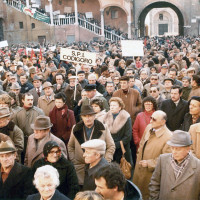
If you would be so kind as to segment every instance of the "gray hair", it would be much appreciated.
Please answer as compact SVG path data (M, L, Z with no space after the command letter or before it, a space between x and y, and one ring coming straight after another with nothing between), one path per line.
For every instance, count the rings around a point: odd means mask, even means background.
M46 165L38 168L37 169L34 175L34 179L33 184L34 184L36 188L38 188L38 184L39 178L45 179L46 178L51 178L53 182L55 185L55 187L58 187L60 183L59 178L59 174L56 168L53 167L49 165Z
M97 80L96 75L92 73L88 75L88 80L91 78L95 78L95 80Z

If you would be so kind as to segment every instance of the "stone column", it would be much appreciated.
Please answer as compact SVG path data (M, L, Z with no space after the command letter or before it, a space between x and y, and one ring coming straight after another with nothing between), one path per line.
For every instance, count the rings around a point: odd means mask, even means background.
M104 37L105 36L104 33L104 9L100 9L101 15L101 36Z
M53 13L52 0L47 0L49 1L50 11L50 15L51 25L53 25Z
M78 25L78 13L77 4L77 0L74 0L74 5L75 19L75 25Z

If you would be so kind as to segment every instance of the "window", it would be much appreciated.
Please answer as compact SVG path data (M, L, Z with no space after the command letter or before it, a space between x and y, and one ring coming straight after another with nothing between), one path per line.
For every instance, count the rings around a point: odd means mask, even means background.
M118 18L118 11L114 10L112 10L111 13L111 19L115 19Z
M35 23L32 23L31 26L33 30L35 27Z
M159 20L161 20L162 22L163 18L163 14L159 14Z
M19 22L19 28L22 29L23 29L23 22Z

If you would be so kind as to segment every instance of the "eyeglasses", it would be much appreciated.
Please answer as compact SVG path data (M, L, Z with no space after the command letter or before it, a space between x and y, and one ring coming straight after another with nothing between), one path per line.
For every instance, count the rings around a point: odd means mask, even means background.
M56 150L58 151L50 151L49 153L50 155L59 154L61 153L61 150Z
M155 121L154 122L158 120L153 117L151 117L151 120Z
M156 78L151 78L151 80L159 80Z
M150 93L156 93L158 91L154 90L150 90Z

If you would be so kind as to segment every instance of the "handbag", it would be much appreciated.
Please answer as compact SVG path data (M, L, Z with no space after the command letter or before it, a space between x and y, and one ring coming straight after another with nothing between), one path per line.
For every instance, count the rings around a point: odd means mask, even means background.
M124 175L126 179L130 179L131 177L131 171L132 167L130 163L126 160L124 155L125 153L126 152L122 141L120 141L121 148L122 152L122 157L120 161L120 168Z

